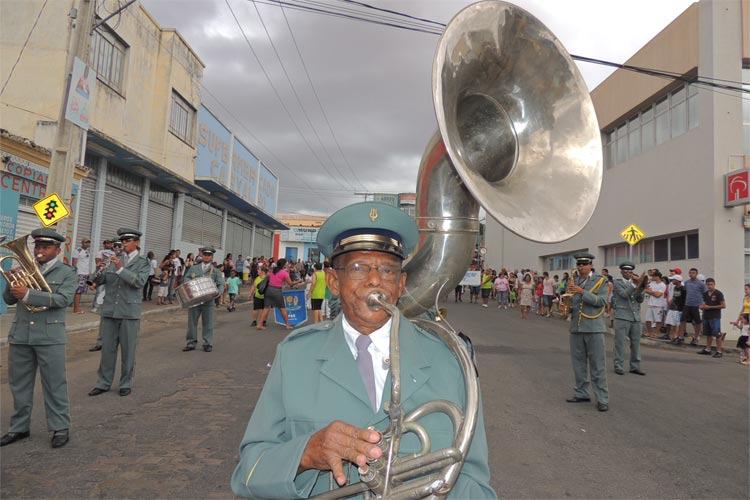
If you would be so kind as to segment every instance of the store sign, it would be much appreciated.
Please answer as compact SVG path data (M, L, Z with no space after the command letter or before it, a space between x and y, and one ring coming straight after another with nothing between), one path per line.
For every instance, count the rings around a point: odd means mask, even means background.
M276 203L278 191L278 179L265 165L261 164L258 190L257 203L256 205L268 214L276 217Z
M259 160L240 142L235 137L233 144L229 188L241 198L249 203L254 204L256 200L257 184L259 165Z
M201 106L198 112L198 128L197 155L195 161L195 176L199 178L209 178L228 188L229 180L232 136L229 130L205 107Z
M750 203L750 170L746 169L739 169L731 172L725 175L725 201L724 206L729 207L741 205Z
M312 243L317 241L317 237L319 228L301 227L292 227L290 230L281 232L283 241L294 242L308 242Z

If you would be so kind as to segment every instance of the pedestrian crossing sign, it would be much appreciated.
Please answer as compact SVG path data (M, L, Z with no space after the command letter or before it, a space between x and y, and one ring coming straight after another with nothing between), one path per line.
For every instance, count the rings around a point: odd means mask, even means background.
M70 212L58 195L55 193L52 194L40 200L33 205L33 208L37 216L45 227L51 226L69 215Z
M635 224L631 224L631 225L624 229L621 233L622 238L632 246L636 244L645 237L645 233L637 226Z

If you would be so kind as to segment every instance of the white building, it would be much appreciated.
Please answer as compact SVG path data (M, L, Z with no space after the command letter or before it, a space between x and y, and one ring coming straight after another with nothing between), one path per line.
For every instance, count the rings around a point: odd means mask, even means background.
M583 249L596 255L596 269L607 267L617 275L617 265L626 258L635 261L638 272L654 267L665 273L672 268L696 268L706 277L713 277L726 298L727 308L723 314L723 329L736 337L728 322L735 319L741 305L744 284L750 281L750 222L748 205L725 207L724 176L731 171L750 168L750 95L736 91L722 90L618 69L591 93L598 116L604 149L604 175L599 203L588 225L574 238L558 244L537 244L517 237L488 216L486 233L487 263L490 267L529 268L563 272L574 267L572 254ZM749 0L703 0L692 5L625 63L630 65L672 72L691 80L714 81L750 89L750 4ZM621 239L620 232L633 223L642 229L647 237L632 248ZM558 192L558 196L575 201L576 192Z

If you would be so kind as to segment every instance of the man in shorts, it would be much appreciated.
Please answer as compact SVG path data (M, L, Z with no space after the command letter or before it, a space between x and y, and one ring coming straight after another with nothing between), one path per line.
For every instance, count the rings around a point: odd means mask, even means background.
M653 337L657 336L652 329L652 325L659 325L663 319L663 313L666 302L665 294L666 290L666 285L662 282L661 273L656 270L650 276L651 281L644 293L648 296L648 307L646 317L646 337Z
M80 306L81 296L88 290L89 286L87 283L89 279L90 267L90 241L87 237L81 240L81 246L75 250L73 261L73 267L75 267L77 272L77 287L73 302L73 312L77 314L85 314Z
M711 357L720 358L723 356L722 347L721 318L721 310L726 307L725 300L722 292L717 289L714 278L708 278L705 283L708 288L703 297L704 303L699 307L703 312L703 332L707 337L706 347L697 353L703 355L708 355L712 354L711 350L714 337L716 340L716 353Z
M686 328L688 322L694 324L694 334L691 340L690 344L696 346L701 335L701 325L702 321L700 307L704 302L704 293L708 290L706 284L702 281L698 279L698 270L692 267L689 271L689 279L684 281L685 293L685 305L680 320L680 324L677 337L672 343L679 343L683 342L686 335Z

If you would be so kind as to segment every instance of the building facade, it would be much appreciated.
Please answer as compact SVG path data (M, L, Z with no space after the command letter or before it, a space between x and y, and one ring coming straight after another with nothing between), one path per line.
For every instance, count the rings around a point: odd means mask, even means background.
M89 238L95 251L122 226L138 228L144 233L140 244L144 252L153 251L158 261L172 248L180 248L184 255L210 243L218 248L217 260L225 254L272 254L273 231L286 228L275 218L279 179L200 103L204 63L176 30L161 27L140 3L135 3L93 30L86 62L89 70L96 73L96 86L92 88L89 128L85 136L85 152L76 173L70 205L75 218L68 235L67 248L75 248L83 238ZM84 0L45 3L41 0L0 3L0 78L7 83L0 99L0 153L3 159L3 230L20 236L40 225L27 206L45 195L50 151L54 146L58 112L67 92L66 60L73 22L68 14ZM125 4L116 0L97 1L96 23ZM13 208L6 202L12 196L20 200ZM41 11L37 28L32 30L36 17ZM23 47L22 58L12 67Z
M683 78L661 78L619 69L591 92L600 125L604 155L604 176L598 205L588 225L576 236L560 244L535 244L514 235L488 216L486 232L487 264L492 267L527 268L564 272L574 268L573 252L585 250L596 254L596 268L608 267L615 272L619 263L628 258L636 263L638 272L655 267L664 273L679 266L686 273L693 267L706 277L713 277L727 299L723 328L732 335L728 322L734 319L741 305L744 284L750 281L750 230L748 205L725 207L725 175L732 171L750 168L750 100L747 93L713 88L698 82L750 82L750 3L746 0L701 1L692 5L625 63L630 65L670 72ZM633 247L624 241L620 233L633 223L647 235ZM559 196L575 201L576 192L560 192Z

